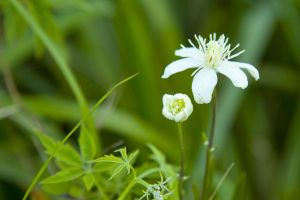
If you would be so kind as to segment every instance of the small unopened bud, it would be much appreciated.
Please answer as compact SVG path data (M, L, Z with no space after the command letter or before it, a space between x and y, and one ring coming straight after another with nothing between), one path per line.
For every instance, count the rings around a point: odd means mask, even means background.
M179 93L174 95L165 94L163 97L163 108L162 113L167 119L172 120L176 122L182 122L188 119L193 110L193 106L190 99L187 95Z

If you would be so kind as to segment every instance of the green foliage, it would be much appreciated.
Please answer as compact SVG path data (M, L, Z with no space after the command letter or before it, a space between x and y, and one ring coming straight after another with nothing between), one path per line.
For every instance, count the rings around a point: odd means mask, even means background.
M42 133L38 133L37 135L39 139L44 147L48 155L52 155L58 147L59 151L55 154L55 156L56 159L65 163L72 166L81 166L81 159L79 154L74 148L67 144L67 145L58 146L61 144L57 141L54 141L53 139L46 135Z
M81 168L77 167L69 167L71 168L67 168L60 171L54 175L50 177L49 177L41 182L43 184L53 184L58 183L71 181L78 178L82 176L84 172L83 171Z
M80 156L71 145L58 146L60 143L43 134L37 134L40 141L43 145L47 153L51 155L58 148L57 152L54 154L54 158L58 161L65 163L65 165L61 165L61 163L57 163L58 172L40 182L45 190L55 195L60 194L67 193L72 196L75 196L72 192L75 185L84 185L85 190L78 193L78 197L91 192L93 187L97 187L100 196L107 199L109 195L112 196L110 190L106 191L108 188L101 184L100 180L106 177L106 173L110 175L107 181L115 180L114 184L120 185L119 199L123 199L127 196L131 196L134 188L134 185L139 184L146 188L144 195L141 196L141 199L153 195L151 188L159 187L155 184L147 183L144 179L153 173L159 173L161 181L159 183L161 190L161 194L167 199L171 194L169 187L175 190L177 186L175 181L170 181L170 179L175 179L176 173L173 167L167 163L163 155L157 148L150 144L148 145L153 153L150 158L156 162L159 167L160 168L150 165L142 170L138 170L139 174L137 175L133 166L134 162L138 155L139 151L137 150L129 154L127 152L126 147L113 151L121 156L116 156L112 154L102 156L94 159L95 155L94 147L88 146L86 145L92 145L92 140L89 141L89 137L84 135L88 135L88 133L84 132L84 126L81 130L79 140L78 142L81 150L81 154ZM80 157L84 159L83 163L77 160ZM163 177L168 177L167 181L163 181ZM133 176L127 176L132 172L133 172ZM69 183L68 187L63 183ZM127 185L128 181L132 184ZM122 193L122 187L124 190ZM130 179L127 181L123 180Z
M191 81L190 72L175 75L167 81L160 80L164 67L174 59L174 51L180 44L189 45L187 40L195 34L224 33L233 44L239 43L246 51L240 59L253 64L260 70L261 81L249 84L249 89L242 91L231 86L226 79L220 78L218 92L215 147L213 162L214 172L211 189L213 193L231 162L236 164L216 193L215 199L221 200L242 199L295 199L299 198L300 172L300 135L299 67L300 3L295 0L284 1L276 0L261 1L237 0L220 1L131 0L0 0L0 128L1 132L0 149L0 199L21 199L27 188L30 199L57 199L66 198L85 199L124 200L153 198L152 190L154 186L166 186L163 197L177 200L177 181L179 146L176 135L176 126L163 118L161 114L161 96L165 93L183 92L191 96L190 87ZM185 200L199 199L202 184L206 135L200 133L209 133L210 105L194 105L194 113L183 126L186 160ZM118 79L138 71L141 75L108 99L114 88L106 93ZM89 109L101 95L105 96L91 113Z

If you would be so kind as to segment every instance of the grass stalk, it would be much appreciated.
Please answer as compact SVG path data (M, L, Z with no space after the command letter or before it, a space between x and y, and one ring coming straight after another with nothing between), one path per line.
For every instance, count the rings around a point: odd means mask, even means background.
M216 93L214 93L212 99L212 116L211 127L208 144L206 152L206 157L204 173L204 178L203 183L201 200L205 200L207 192L208 189L209 191L209 173L211 157L213 149L213 141L215 132L216 116Z

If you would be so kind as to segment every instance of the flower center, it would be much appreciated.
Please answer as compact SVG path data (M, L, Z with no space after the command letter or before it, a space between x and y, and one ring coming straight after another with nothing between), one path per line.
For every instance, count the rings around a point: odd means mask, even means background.
M216 67L221 63L223 55L222 52L222 48L217 41L209 41L211 42L207 43L207 46L205 54L205 59L207 66L212 67Z
M185 107L185 103L183 99L176 99L172 101L169 108L170 112L174 115L175 115L182 111Z

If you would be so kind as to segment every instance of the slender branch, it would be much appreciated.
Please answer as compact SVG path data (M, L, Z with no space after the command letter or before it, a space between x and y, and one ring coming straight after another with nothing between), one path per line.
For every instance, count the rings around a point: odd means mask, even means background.
M204 176L203 186L202 191L202 195L201 199L204 200L206 197L206 193L209 187L208 186L209 170L211 158L211 154L213 150L213 142L215 129L216 117L216 93L214 93L212 98L212 114L211 129L210 131L208 145L206 153L205 169Z
M178 187L179 199L182 200L183 200L183 189L184 173L184 146L183 142L182 127L182 123L178 123L178 133L180 145L180 166L179 183Z

